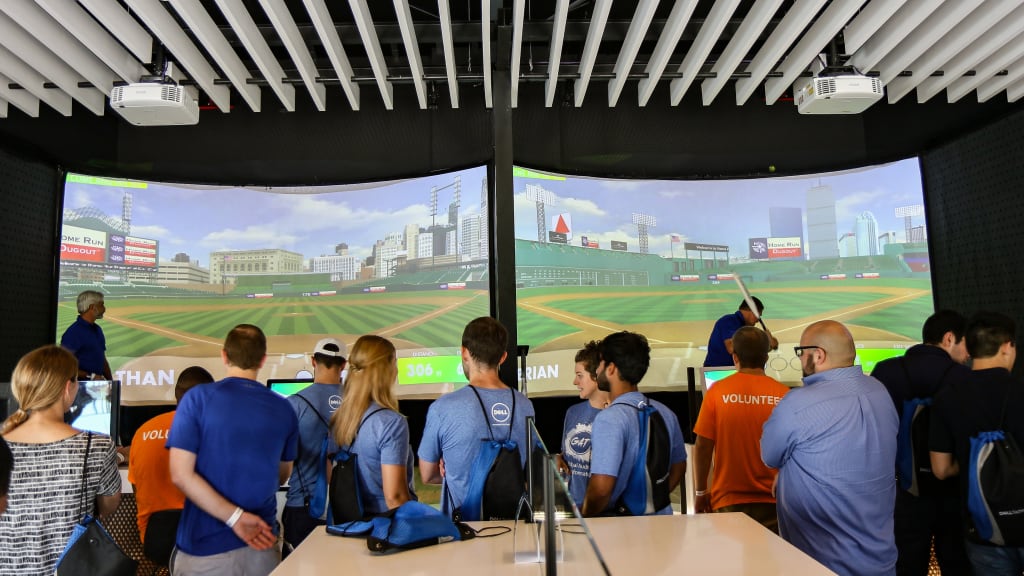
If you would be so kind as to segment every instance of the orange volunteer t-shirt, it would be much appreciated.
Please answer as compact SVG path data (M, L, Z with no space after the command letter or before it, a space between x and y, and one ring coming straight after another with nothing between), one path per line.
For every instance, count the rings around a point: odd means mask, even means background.
M165 446L175 411L153 417L139 428L133 438L130 449L128 475L129 482L133 484L138 510L137 518L140 540L144 541L149 515L162 510L184 508L185 495L172 483L169 470L169 452Z
M776 501L770 492L776 472L765 465L761 460L760 442L763 426L780 400L790 388L767 376L737 373L716 383L706 395L694 428L695 433L715 442L711 503L712 509L747 503L772 503Z

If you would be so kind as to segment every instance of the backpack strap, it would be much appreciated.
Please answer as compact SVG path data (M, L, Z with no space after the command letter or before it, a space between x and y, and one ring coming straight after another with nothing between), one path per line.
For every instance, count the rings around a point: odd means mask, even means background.
M300 485L300 489L304 497L305 506L309 506L312 495L309 490L307 490L303 477L301 467L296 468L296 474L299 480ZM327 429L327 434L330 434L330 426L326 420L313 405L310 400L299 394L295 394L294 396L302 400L313 412L324 425ZM301 456L302 441L298 442L299 452L299 456Z
M489 439L494 441L494 436L490 421L490 417L488 414L486 409L483 404L481 396L474 386L470 385L468 386L473 392L477 399L486 424L488 429ZM509 421L509 428L506 440L506 442L510 441L514 424L515 406L516 402L515 391L510 389L512 398L511 405L511 413Z
M348 449L341 448L341 451L350 452L354 444L363 425L368 419L377 413L387 410L387 409L383 407L379 407L365 415L358 426L355 434L350 444Z

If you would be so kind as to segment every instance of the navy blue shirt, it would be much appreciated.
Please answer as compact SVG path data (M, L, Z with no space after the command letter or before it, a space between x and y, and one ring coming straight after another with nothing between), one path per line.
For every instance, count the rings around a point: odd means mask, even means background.
M704 366L730 366L734 365L732 357L725 345L725 340L732 338L735 332L747 324L741 310L722 317L716 322L709 338Z
M60 345L72 352L77 358L79 365L79 369L87 373L104 374L105 360L105 338L101 327L95 322L90 323L79 316L75 322L69 326L62 336Z

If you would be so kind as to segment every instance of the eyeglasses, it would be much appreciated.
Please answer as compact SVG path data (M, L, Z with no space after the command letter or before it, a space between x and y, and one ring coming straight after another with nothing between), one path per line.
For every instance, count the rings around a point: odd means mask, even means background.
M795 346L794 349L795 356L799 358L803 356L805 350L815 349L819 349L824 351L825 349L819 346L815 345L808 345L806 346Z

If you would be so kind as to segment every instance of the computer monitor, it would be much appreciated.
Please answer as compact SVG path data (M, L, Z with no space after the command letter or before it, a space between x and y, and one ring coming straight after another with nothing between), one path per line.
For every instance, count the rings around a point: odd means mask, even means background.
M703 392L707 393L716 382L736 373L738 369L734 366L720 366L716 367L702 367L702 374L701 383Z
M293 378L291 379L269 379L266 384L271 390L283 396L290 396L306 388L314 383L313 378Z
M117 380L90 380L88 381L79 381L79 390L74 403L65 415L65 421L75 428L109 436L116 441L118 437L119 409L120 401L120 388L121 382Z

